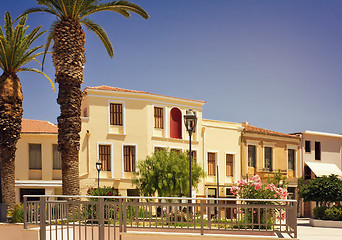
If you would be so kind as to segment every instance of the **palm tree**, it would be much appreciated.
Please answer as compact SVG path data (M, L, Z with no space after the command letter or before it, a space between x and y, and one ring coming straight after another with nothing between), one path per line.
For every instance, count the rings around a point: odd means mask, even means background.
M0 146L1 178L3 199L0 199L11 205L15 203L15 160L16 144L20 136L22 116L23 111L22 107L23 97L21 83L16 73L23 71L31 71L39 73L48 78L54 90L53 82L42 72L36 69L23 67L23 65L31 61L37 61L36 57L43 54L44 52L36 52L41 49L46 45L39 46L32 48L31 47L35 40L41 36L44 32L40 32L41 25L30 32L31 33L25 34L29 26L25 26L27 18L26 14L21 17L17 26L13 30L13 24L10 13L5 12L4 31L0 26L0 68L4 71L0 78Z
M113 47L106 33L102 27L88 18L88 16L94 13L106 11L110 11L118 13L125 17L130 17L130 12L133 12L148 20L149 16L148 13L138 5L125 1L114 1L106 3L101 3L101 0L36 0L41 7L32 8L27 10L22 14L27 14L37 12L42 12L49 13L56 16L57 20L52 25L47 40L45 52L48 52L48 47L52 41L54 41L52 55L53 61L56 71L56 77L55 82L59 83L59 92L57 102L60 106L60 115L58 118L58 149L61 154L62 162L62 182L64 195L79 195L79 156L80 138L79 133L81 129L81 104L82 96L81 85L84 79L83 71L85 60L85 33L82 28L81 24L98 36L104 45L110 57L114 56Z

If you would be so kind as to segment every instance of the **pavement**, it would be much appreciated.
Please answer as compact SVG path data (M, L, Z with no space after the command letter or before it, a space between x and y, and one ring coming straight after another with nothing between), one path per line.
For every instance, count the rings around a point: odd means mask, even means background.
M342 228L333 228L317 227L313 227L309 225L309 218L298 218L297 221L297 231L298 239L303 240L342 240Z

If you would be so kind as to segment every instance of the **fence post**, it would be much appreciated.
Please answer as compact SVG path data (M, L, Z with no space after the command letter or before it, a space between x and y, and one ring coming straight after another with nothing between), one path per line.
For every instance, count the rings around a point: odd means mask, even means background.
M40 210L39 208L40 216L40 240L46 240L46 200L44 196L41 196L40 199ZM37 213L38 215L38 210Z
M205 201L201 199L200 202L201 216L201 235L204 235L204 206L203 201Z
M99 236L99 240L104 240L104 200L103 198L99 198L98 205L98 226Z
M297 238L297 202L298 201L294 202L293 207L293 222L294 234L294 238Z
M126 200L128 199L123 199L122 205L123 211L123 232L126 232L127 231L126 227L127 223L127 213Z
M121 234L122 230L122 221L123 223L122 218L122 209L123 205L122 207L123 203L122 204L123 200L124 199L119 199L119 217L118 215L119 221L119 231Z
M23 212L24 218L24 229L27 229L27 198L28 197L24 196L24 204L23 202L24 206Z

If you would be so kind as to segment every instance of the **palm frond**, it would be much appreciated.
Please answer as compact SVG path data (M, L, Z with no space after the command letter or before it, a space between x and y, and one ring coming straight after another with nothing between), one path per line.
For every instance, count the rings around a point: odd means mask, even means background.
M55 92L55 90L54 83L52 81L46 74L39 70L34 68L20 68L19 67L18 72L24 71L28 71L35 72L41 74L46 77L49 81L51 85L54 92Z
M18 19L24 16L25 15L32 13L40 12L44 12L49 13L56 16L61 19L62 18L62 14L59 13L61 12L54 10L56 9L52 9L45 7L34 7L36 8L31 8L25 11L20 15L16 18L14 22Z
M102 27L86 17L79 22L85 25L87 29L93 32L99 37L101 41L104 45L110 57L113 57L114 55L114 51L111 43L106 32L105 31Z
M42 62L42 70L44 70L44 66L46 57L46 55L50 47L51 43L53 39L54 31L55 26L58 24L58 21L54 21L52 25L50 27L48 34L47 40L45 46L44 54Z
M14 28L13 24L12 19L9 13L5 13L5 22L4 27L5 31L3 32L0 26L0 66L5 72L12 73L16 73L22 71L31 71L36 72L42 74L51 82L54 90L53 84L51 80L47 75L36 69L23 67L27 63L33 61L41 63L35 58L45 53L43 52L38 52L38 50L44 48L45 45L37 46L32 48L31 45L46 31L40 32L41 26L36 27L32 31L27 34L26 33L28 26L25 26L27 18L26 14L20 18L18 23Z
M106 11L111 11L116 12L122 15L127 18L131 16L129 12L133 12L141 16L146 19L150 18L149 17L148 13L141 7L138 5L131 3L127 1L112 1L112 2L95 5L90 6L81 13L80 16L82 18L89 15L97 12Z

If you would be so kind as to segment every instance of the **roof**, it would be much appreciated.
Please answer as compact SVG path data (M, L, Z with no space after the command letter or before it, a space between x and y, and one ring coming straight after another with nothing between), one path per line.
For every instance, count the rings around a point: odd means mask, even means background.
M317 135L321 136L330 137L342 138L342 134L327 133L323 132L313 131L304 130L306 131L302 131L301 134Z
M292 135L284 133L282 133L274 131L261 128L253 126L246 122L245 122L241 124L244 128L244 131L249 133L253 133L267 135L273 136L286 137L294 138L298 139L301 138L297 135Z
M48 121L37 120L23 119L22 120L22 128L21 133L41 133L52 134L56 134L58 133L58 129L57 125L52 123Z
M174 97L163 95L151 93L144 91L133 90L125 89L115 87L100 85L102 86L91 87L87 87L83 90L86 91L87 89L96 90L110 91L119 92L131 93L144 94L154 96L165 97L170 98L174 98L182 100L199 102L200 103L204 104L206 102L201 100L196 100L188 99L184 98Z
M342 172L337 166L337 165L329 163L323 163L309 162L305 162L306 165L313 171L316 176L317 177L328 176L332 174L342 177Z

